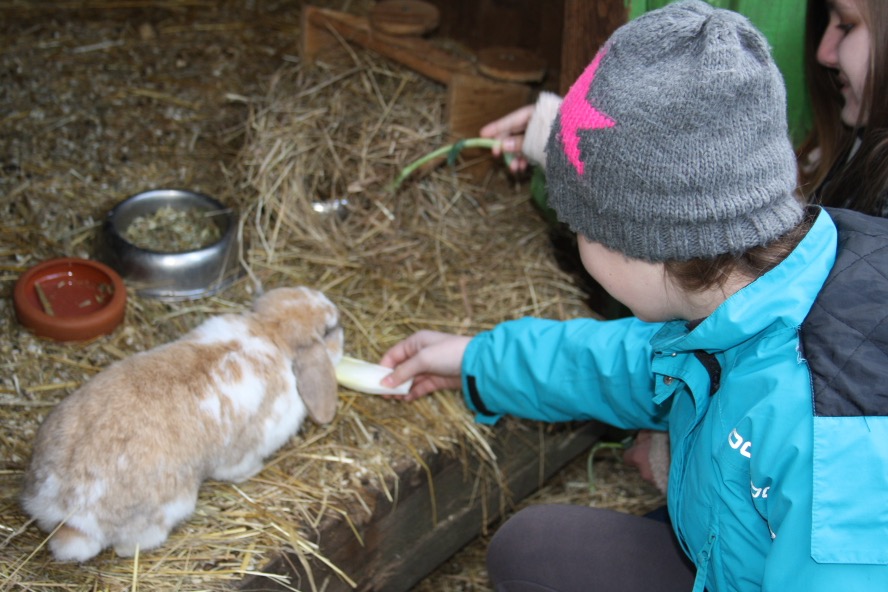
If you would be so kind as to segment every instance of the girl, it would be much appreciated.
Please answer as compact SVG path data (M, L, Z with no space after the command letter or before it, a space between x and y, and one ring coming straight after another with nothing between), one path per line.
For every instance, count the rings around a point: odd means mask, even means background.
M882 0L809 0L807 11L806 71L814 115L814 130L800 150L802 189L809 201L830 206L847 208L888 218L888 109L884 99L888 94L888 4ZM665 458L669 455L669 440L663 433L641 431L623 457L627 462L638 467L643 477L651 481L664 491L667 479Z
M814 130L800 149L801 189L809 201L829 206L842 207L888 218L888 108L884 100L888 93L888 3L878 0L809 0L807 10L805 69L814 116ZM642 476L666 491L669 439L662 433L641 431L623 459L638 467ZM520 135L534 111L532 105L488 125L482 131L482 136L503 137L503 151L522 150ZM523 156L512 160L514 170L526 168L527 160Z
M888 221L814 206L805 210L796 195L796 159L787 133L784 87L764 38L744 17L694 0L687 0L644 15L618 29L557 107L545 151L550 204L578 236L581 260L591 275L635 315L614 321L519 319L472 337L422 331L394 346L380 361L394 370L382 383L390 387L414 378L408 400L445 388L461 388L480 422L493 423L504 413L544 421L596 419L622 428L668 430L673 445L668 500L675 536L666 523L585 507L537 506L518 513L496 533L487 558L495 589L508 592L613 590L806 591L888 589L887 510L888 423L885 302L888 292ZM537 107L534 118L549 112Z
M814 132L801 150L808 164L802 167L803 187L811 200L826 205L849 208L875 215L888 216L888 106L884 100L888 95L888 4L882 0L810 0L808 8L807 74L814 115Z

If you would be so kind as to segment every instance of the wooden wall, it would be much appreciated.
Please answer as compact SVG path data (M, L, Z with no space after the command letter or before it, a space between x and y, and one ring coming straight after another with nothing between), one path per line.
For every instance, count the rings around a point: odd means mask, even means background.
M625 22L627 11L624 0L426 0L438 6L441 13L441 24L435 34L456 40L473 50L496 46L514 46L532 50L548 63L548 75L542 87L563 94L591 60L601 43L606 40L615 28Z

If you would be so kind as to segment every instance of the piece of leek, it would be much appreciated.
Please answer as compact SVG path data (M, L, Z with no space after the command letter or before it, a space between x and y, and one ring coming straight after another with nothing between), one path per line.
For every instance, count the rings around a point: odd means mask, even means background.
M410 176L416 169L433 160L445 156L448 166L453 166L456 162L457 157L462 150L468 148L481 148L492 149L500 144L500 139L482 138L470 138L468 139L462 139L454 143L439 148L414 161L402 169L400 173L391 186L391 190L396 190L406 178ZM505 154L504 159L507 164L511 161L513 154Z

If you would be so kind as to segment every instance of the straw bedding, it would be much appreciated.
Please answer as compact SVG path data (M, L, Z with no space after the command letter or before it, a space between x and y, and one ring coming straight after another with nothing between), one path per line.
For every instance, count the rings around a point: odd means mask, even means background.
M574 278L562 271L553 258L546 225L529 204L526 187L509 184L500 170L479 178L454 167L433 167L419 172L394 193L387 185L408 162L449 141L443 123L445 89L368 52L346 47L310 67L298 60L298 3L102 2L0 4L3 42L0 126L0 316L0 590L94 590L227 590L285 548L310 557L320 522L331 515L358 524L372 512L361 492L380 489L393 499L398 495L397 473L430 453L479 458L484 479L501 479L489 446L493 432L474 424L457 393L442 393L408 405L342 391L338 419L323 428L310 423L269 461L265 470L244 484L206 483L195 512L160 549L122 560L109 550L83 566L54 563L44 547L45 538L19 509L16 496L36 428L52 406L111 362L170 341L213 314L243 311L259 290L302 283L325 291L342 309L348 354L374 361L390 346L420 327L470 334L505 319L529 315L564 318L591 314ZM210 194L241 211L244 277L217 297L172 305L130 296L124 326L111 335L84 344L57 344L35 338L17 324L10 297L16 277L29 266L56 255L90 257L104 212L132 193L161 186L185 187ZM575 503L625 505L629 511L644 511L662 500L632 474L604 470L595 498L582 489L584 464L559 482ZM486 590L476 546L419 588ZM348 202L341 214L318 214L312 205L331 200ZM360 13L368 3L316 2ZM611 474L626 492L616 495L607 478Z

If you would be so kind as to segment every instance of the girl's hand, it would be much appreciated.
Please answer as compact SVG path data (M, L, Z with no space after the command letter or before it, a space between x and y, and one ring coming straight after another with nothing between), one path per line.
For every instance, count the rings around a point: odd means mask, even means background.
M461 389L461 369L464 352L471 338L463 336L431 331L419 331L396 345L386 352L380 361L380 365L394 369L392 374L383 379L381 385L389 387L395 387L413 377L413 382L409 395L392 397L411 401L441 389Z
M528 161L521 152L525 131L535 109L535 105L527 105L507 115L484 126L480 131L479 136L486 138L501 139L501 145L492 149L493 156L500 156L504 154L510 154L513 158L509 165L509 169L514 173L524 172L528 165Z

